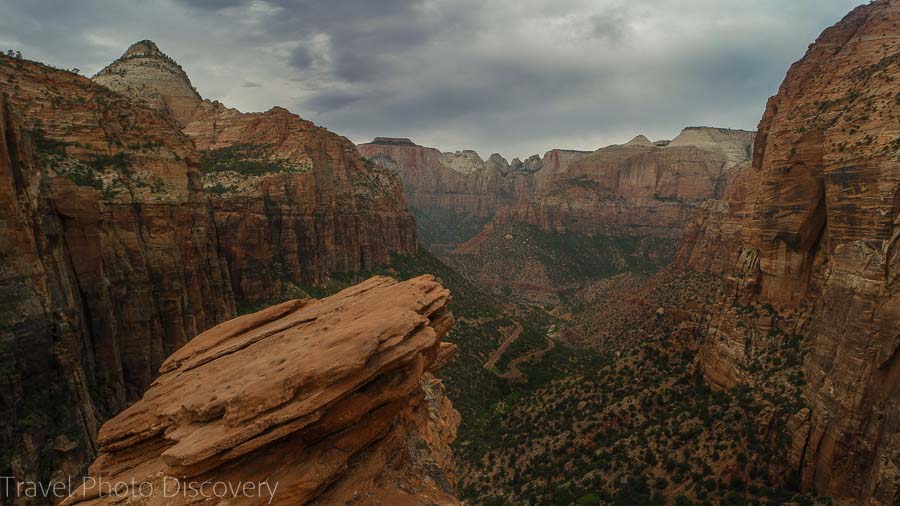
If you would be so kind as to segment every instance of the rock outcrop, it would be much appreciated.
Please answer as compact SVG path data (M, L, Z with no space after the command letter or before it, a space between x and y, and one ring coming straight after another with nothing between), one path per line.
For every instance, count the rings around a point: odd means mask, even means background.
M900 500L900 386L900 200L900 102L896 84L900 74L900 1L880 0L857 8L832 28L828 28L789 71L777 95L770 100L759 127L752 166L737 171L722 201L707 203L689 225L678 260L681 267L722 272L729 286L717 303L700 362L708 382L723 388L755 381L748 362L757 350L767 347L772 334L741 326L742 308L761 303L775 313L768 325L775 321L803 336L805 391L810 410L793 420L792 461L804 485L841 500L888 506Z
M215 490L241 490L242 483L267 484L233 500L237 504L306 504L455 504L453 464L449 448L460 418L444 395L441 383L430 374L443 348L454 346L440 341L454 323L447 306L451 294L428 275L401 282L378 276L323 300L295 300L226 322L194 338L162 364L161 374L142 399L102 426L99 437L100 455L91 468L91 481L63 504L108 504L129 495L135 504L191 504L199 498L172 494L174 479L182 484L211 482L230 485L206 490L206 500L222 500ZM100 483L128 484L128 491L111 492Z
M175 113L179 124L200 151L202 181L210 199L237 298L253 302L269 300L292 293L296 285L324 283L332 272L358 272L390 261L391 253L415 253L417 246L414 219L408 210L399 179L392 173L365 162L350 141L278 107L262 113L243 113L215 101L184 98L185 90L194 90L183 71L150 42L144 41L133 45L122 57L92 78L116 91L147 101L150 105Z

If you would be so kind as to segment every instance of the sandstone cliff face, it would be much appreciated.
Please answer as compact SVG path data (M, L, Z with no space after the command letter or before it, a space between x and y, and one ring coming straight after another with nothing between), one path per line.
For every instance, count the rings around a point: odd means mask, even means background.
M193 90L183 70L146 41L135 44L118 60L93 77L114 90L143 100L150 96L149 104L175 113L181 127L201 151L202 184L207 191L237 299L253 302L269 300L291 293L295 285L323 283L332 272L351 272L372 268L375 264L389 262L391 253L415 253L418 244L414 224L396 175L363 161L351 142L278 106L264 113L242 113L216 102L187 97L185 90Z
M498 210L491 221L476 235L455 249L447 258L453 265L482 284L542 303L556 302L562 292L571 291L591 279L628 271L645 273L669 262L690 214L708 199L720 195L728 179L749 159L752 141L750 132L700 127L686 129L674 140L661 148L640 135L625 144L609 146L567 161L560 166L555 162L562 153L547 153L535 175L540 183L535 191Z
M666 147L657 147L641 135L626 144L606 147L573 161L565 170L545 177L541 192L498 213L497 220L501 223L515 222L532 224L546 231L582 233L588 235L645 236L678 238L691 211L705 199L717 196L722 181L735 166L749 159L752 143L751 132L697 127L686 129Z
M441 209L478 218L491 218L501 207L510 205L534 192L536 183L534 173L541 168L519 162L512 165L496 153L484 161L473 151L464 151L456 153L442 153L436 149L417 145L406 139L377 138L372 143L357 145L361 154L398 173L402 180L411 206L425 212ZM556 156L555 161L556 166L564 165L569 158Z
M898 500L900 405L900 353L900 277L900 121L896 80L900 77L900 1L880 0L854 10L835 26L825 31L802 59L791 67L777 95L771 99L759 127L752 166L735 178L725 201L709 203L690 225L679 259L682 266L723 272L730 287L719 303L700 362L709 382L725 387L754 380L746 368L747 357L766 344L766 338L738 326L740 305L762 303L773 305L786 326L804 335L806 392L811 411L796 420L793 461L805 485L835 497L888 506Z
M199 191L198 159L190 141L162 114L140 107L84 78L30 62L0 57L0 94L4 95L1 171L4 206L0 247L3 304L0 331L4 366L0 390L4 391L2 447L10 451L3 460L3 470L19 479L47 479L53 472L76 475L94 452L93 433L98 422L122 408L146 389L164 358L198 332L234 315L234 301L210 211Z
M541 174L564 170L581 153L557 150L545 156L551 169L544 171L541 157L534 156L523 162L517 159L509 162L497 153L484 160L475 152L470 150L444 154L436 149L417 145L408 139L383 138L379 137L371 143L359 145L358 150L373 163L399 175L416 220L420 242L440 257L447 255L461 243L474 236L490 221L499 210L531 196L539 189L542 181Z
M378 276L323 300L295 300L226 322L196 337L162 364L161 375L142 399L102 426L99 438L101 455L90 469L93 477L115 483L128 483L136 504L188 504L197 498L164 496L164 481L176 478L183 482L223 482L239 488L241 482L265 483L274 488L273 504L457 504L452 487L455 481L449 450L459 418L444 395L441 383L429 374L448 345L439 340L454 323L447 307L449 292L428 275L401 282ZM115 495L99 486L88 486L69 498L64 504L108 504L116 501ZM237 498L233 504L266 504L270 495ZM141 490L154 491L140 498Z

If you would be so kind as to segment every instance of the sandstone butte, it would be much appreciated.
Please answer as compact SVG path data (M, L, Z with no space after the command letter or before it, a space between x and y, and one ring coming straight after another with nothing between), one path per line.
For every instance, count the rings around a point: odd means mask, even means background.
M66 505L108 504L117 502L116 493L99 483L137 483L127 494L123 487L117 493L136 497L129 504L193 504L198 498L173 493L175 477L182 483L214 481L240 490L243 483L266 483L276 491L271 504L342 504L403 505L456 504L451 448L460 417L444 394L443 385L430 372L445 363L456 346L440 340L454 323L447 305L451 295L430 275L402 282L378 276L324 299L293 300L225 322L195 337L166 360L157 379L141 399L103 425L98 438L100 455L90 469L91 481L61 504ZM268 504L269 492L229 500L227 504ZM218 502L210 488L208 502Z
M749 357L770 345L767 330L778 324L804 336L807 409L797 413L791 423L791 463L799 472L804 485L852 504L894 505L900 488L900 212L900 98L897 85L900 73L900 0L881 0L859 7L821 35L802 58L791 67L776 96L771 98L759 126L752 164L730 175L723 199L706 203L689 223L676 261L681 267L723 273L728 285L715 304L699 361L708 383L724 388L753 383L754 377L746 367ZM769 304L775 315L763 315L748 323L740 308L747 303Z
M79 475L96 454L96 432L103 421L137 399L151 383L164 359L195 335L235 315L236 303L257 302L292 294L297 284L320 284L331 272L361 270L389 260L391 254L416 252L416 231L397 177L364 161L349 141L281 109L245 115L212 102L195 102L198 120L190 123L184 106L196 97L182 71L150 42L141 42L130 48L116 69L121 80L130 78L128 62L140 70L155 63L161 68L134 76L136 90L160 89L159 95L130 97L81 76L30 61L0 56L0 129L0 199L4 210L0 220L0 352L4 365L0 381L3 416L0 444L8 453L2 471L21 480L47 480Z

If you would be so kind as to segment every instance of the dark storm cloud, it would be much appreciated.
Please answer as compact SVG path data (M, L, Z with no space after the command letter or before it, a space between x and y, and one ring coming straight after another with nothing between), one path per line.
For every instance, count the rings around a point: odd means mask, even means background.
M621 8L611 8L601 13L590 16L590 20L592 25L592 34L596 37L606 39L611 42L619 42L626 36L629 31L629 19L625 10Z
M20 49L28 57L93 74L136 40L150 38L183 66L203 95L247 111L281 105L359 142L378 135L402 136L445 149L475 148L484 155L497 151L509 156L525 156L554 147L590 149L645 133L652 138L673 137L684 125L701 124L753 129L759 120L767 97L775 92L789 64L799 58L823 28L839 20L857 0L762 0L750 3L736 0L429 0L85 0L76 1L2 0L4 7L0 23L0 49Z

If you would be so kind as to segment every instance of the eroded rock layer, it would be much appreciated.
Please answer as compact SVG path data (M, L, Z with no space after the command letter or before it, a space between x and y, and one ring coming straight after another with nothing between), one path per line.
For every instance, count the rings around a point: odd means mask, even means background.
M194 338L162 364L160 376L142 399L102 426L98 440L101 454L90 469L97 482L129 483L137 504L189 504L193 498L164 496L166 478L186 482L225 482L238 489L241 483L267 483L275 504L456 504L450 445L460 418L444 395L441 383L429 374L438 359L447 360L440 339L454 322L447 306L451 294L428 275L401 282L378 276L325 299L291 301L226 322ZM87 486L63 504L109 504L117 498L100 486ZM265 504L271 496L238 497L233 504ZM140 497L142 491L154 490L150 497Z
M777 95L770 100L759 128L752 165L735 174L723 200L706 204L688 227L678 261L683 267L723 272L729 287L719 301L700 361L707 381L722 388L755 381L750 364L755 353L771 344L766 332L756 333L742 325L742 307L762 302L775 312L773 318L804 336L806 395L811 411L796 419L791 463L799 470L803 484L837 498L882 505L897 504L900 485L900 352L900 189L900 101L896 84L900 74L900 0L882 0L857 8L835 26L826 30L788 73Z

